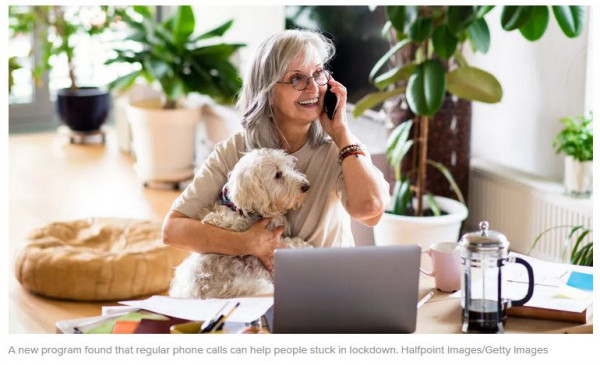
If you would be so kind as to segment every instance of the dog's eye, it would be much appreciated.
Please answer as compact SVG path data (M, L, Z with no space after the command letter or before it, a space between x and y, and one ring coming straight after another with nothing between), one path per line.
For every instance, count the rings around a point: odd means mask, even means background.
M279 171L277 173L276 171L275 179L280 179L282 177L282 173L283 172Z

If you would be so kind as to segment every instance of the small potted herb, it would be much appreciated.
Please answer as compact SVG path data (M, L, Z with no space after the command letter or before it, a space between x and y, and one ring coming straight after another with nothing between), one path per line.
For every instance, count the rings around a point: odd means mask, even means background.
M593 179L593 127L592 129L593 116L591 112L589 117L582 116L566 117L560 120L564 125L564 127L553 140L553 146L556 150L556 154L563 153L566 155L565 160L564 182L567 194L576 197L588 197L592 195Z

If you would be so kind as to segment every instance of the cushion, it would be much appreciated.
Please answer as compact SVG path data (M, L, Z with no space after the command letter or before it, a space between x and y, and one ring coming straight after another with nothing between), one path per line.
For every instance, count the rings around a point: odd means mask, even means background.
M18 254L15 270L18 281L27 289L38 294L53 298L93 301L121 300L163 291L168 288L174 273L174 269L190 253L162 244L161 223L142 220L111 218L92 218L66 222L56 222L35 230L29 236L30 243Z

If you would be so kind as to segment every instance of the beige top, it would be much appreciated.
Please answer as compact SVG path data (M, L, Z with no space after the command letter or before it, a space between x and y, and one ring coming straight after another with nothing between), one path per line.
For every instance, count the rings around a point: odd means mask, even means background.
M292 236L301 238L316 247L329 247L354 246L354 240L351 232L350 217L346 212L344 207L346 200L343 175L341 167L337 161L338 149L334 142L329 142L313 149L308 142L292 156L297 158L296 168L307 176L311 186L308 198L303 206L299 210L288 212L288 219L292 227ZM218 200L218 195L226 181L229 172L241 157L245 149L243 135L239 133L216 145L214 150L197 173L193 181L173 203L171 208L192 218L198 219L198 213L201 208L209 207Z

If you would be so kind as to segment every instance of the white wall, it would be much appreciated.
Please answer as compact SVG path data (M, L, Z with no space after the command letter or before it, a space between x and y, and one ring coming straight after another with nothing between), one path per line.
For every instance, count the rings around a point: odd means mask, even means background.
M571 39L563 35L551 11L549 25L543 37L535 42L528 41L517 31L507 32L502 29L500 23L501 8L497 7L486 16L491 35L491 46L488 54L471 54L466 57L471 65L481 68L493 74L501 83L504 93L502 101L496 104L473 103L472 156L486 159L513 168L559 180L563 175L563 156L554 154L551 141L561 128L560 118L571 115L580 115L586 112L586 80L593 81L586 74L588 44L589 10L584 32L577 38ZM587 73L591 74L591 64Z
M234 23L228 32L225 34L224 39L230 42L243 43L248 45L239 50L237 54L237 59L233 60L239 67L239 70L243 76L248 61L252 55L255 48L267 37L283 30L285 26L285 15L284 6L226 6L204 5L194 6L194 13L196 20L196 31L199 33L213 28L221 24L230 19L234 19Z

